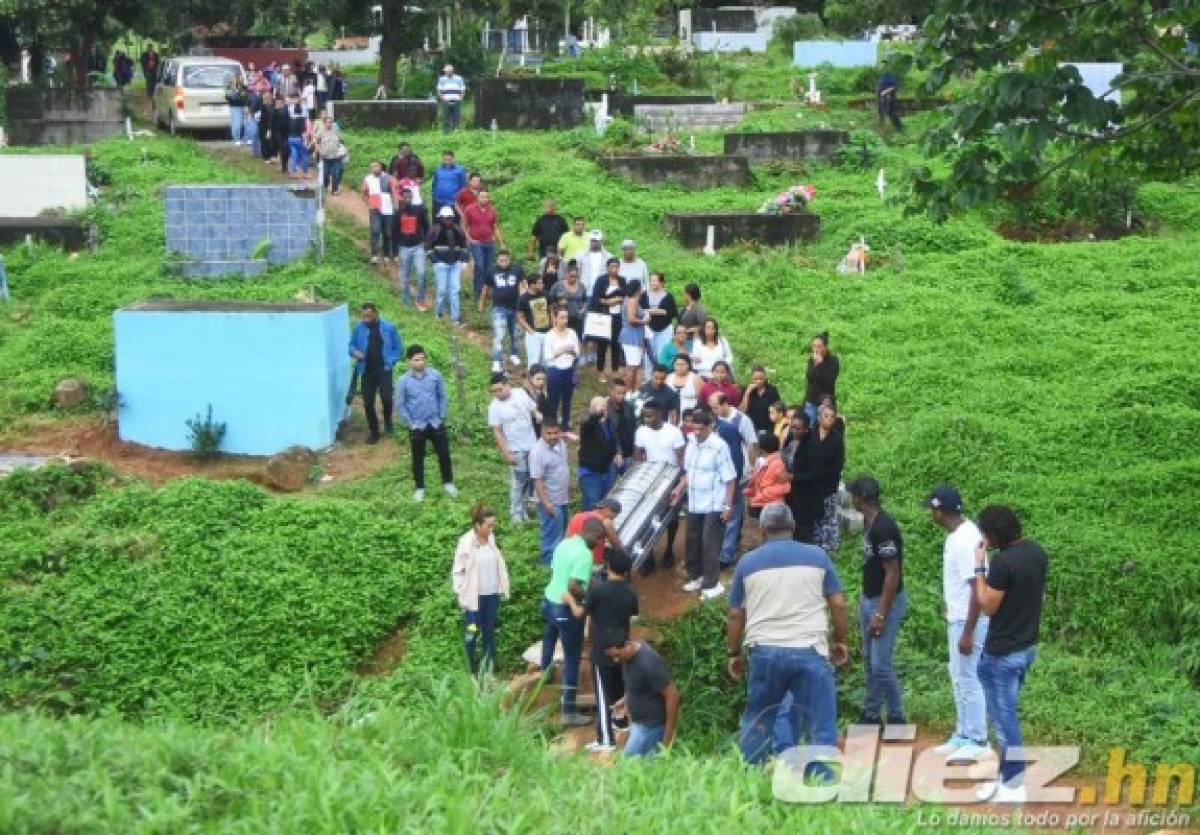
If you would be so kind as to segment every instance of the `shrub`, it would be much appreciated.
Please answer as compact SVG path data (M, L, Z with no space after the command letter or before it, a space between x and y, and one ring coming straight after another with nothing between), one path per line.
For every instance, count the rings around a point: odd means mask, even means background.
M802 13L789 18L784 18L777 21L769 44L769 48L789 56L792 54L792 46L796 41L820 39L825 34L825 27L818 15L811 13Z
M205 415L197 414L195 418L187 420L186 424L189 430L189 445L194 455L200 459L211 459L218 453L227 429L227 423L214 421L212 405L209 403Z

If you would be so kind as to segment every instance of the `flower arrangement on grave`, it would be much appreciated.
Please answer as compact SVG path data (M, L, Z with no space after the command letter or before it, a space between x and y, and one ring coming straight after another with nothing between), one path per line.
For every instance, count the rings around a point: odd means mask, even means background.
M667 132L661 141L652 142L646 147L647 153L660 154L676 154L681 152L682 145L677 135L673 132Z
M760 208L758 214L794 214L804 212L815 197L815 188L808 184L789 187L774 197L768 199Z

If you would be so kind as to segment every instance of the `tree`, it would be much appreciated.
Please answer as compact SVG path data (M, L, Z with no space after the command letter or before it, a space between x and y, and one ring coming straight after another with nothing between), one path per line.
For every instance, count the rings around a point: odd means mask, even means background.
M1200 167L1200 64L1189 44L1200 38L1200 3L1135 0L940 0L924 27L925 38L918 60L930 70L925 93L934 94L955 80L970 77L970 91L947 108L947 118L922 139L927 153L948 163L936 173L927 165L910 172L913 199L910 208L940 219L952 212L1001 198L1020 199L1057 172L1111 169L1111 165L1141 176L1177 176ZM1095 95L1083 83L1078 71L1063 62L1100 61L1122 62L1123 70L1111 84L1120 99Z
M87 57L97 42L113 34L115 30L134 26L151 5L150 0L0 0L0 18L18 32L29 33L36 39L39 50L58 46L70 49L73 57L72 69L75 83L83 87L87 80Z

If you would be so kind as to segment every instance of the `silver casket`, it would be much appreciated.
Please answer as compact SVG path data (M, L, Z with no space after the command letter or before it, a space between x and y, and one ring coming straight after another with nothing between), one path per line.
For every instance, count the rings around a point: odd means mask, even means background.
M681 497L678 503L671 503L671 493L681 480L683 470L674 464L665 462L644 462L632 466L616 483L607 496L620 502L622 511L613 522L620 540L636 568L652 554L652 549L667 526L677 515L686 498Z

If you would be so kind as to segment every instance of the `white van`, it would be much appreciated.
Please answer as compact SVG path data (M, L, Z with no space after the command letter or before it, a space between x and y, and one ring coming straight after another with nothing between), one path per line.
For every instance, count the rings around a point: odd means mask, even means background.
M155 121L173 134L180 130L229 128L230 123L229 106L225 98L226 88L232 78L243 73L242 65L236 60L213 56L189 56L172 58L164 62L154 97Z

